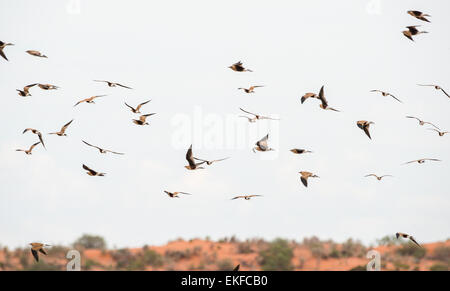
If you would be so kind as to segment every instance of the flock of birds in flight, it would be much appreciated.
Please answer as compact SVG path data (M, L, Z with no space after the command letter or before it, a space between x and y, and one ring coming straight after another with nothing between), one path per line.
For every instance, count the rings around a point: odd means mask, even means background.
M230 157L214 160L208 160L195 157L193 154L192 145L188 149L185 157L188 163L185 168L189 170L205 169L202 165L208 165L228 159ZM308 100L314 99L318 99L320 103L319 107L324 110L330 110L336 112L341 112L337 109L330 107L325 97L324 86L322 86L318 93L307 93L302 96L300 100L302 104ZM132 113L140 115L138 119L132 119L133 123L140 126L148 125L147 118L157 113L142 114L140 109L152 100L148 100L139 104L135 107L125 103ZM20 97L27 97L31 96L30 89L37 86L43 90L55 90L59 88L57 85L35 83L25 86L22 90L16 89ZM30 132L38 136L39 141L33 144L27 149L16 149L30 156L34 148L40 144L45 150L45 145L42 133L38 130L33 128L26 128L23 133ZM268 146L269 134L256 142L253 152L266 152L275 150ZM39 253L47 255L44 247L51 246L47 244L32 242L31 244L31 252L36 261L39 261ZM244 109L240 108L240 110L248 115L238 117L246 118L251 124L263 119L272 120L280 120L250 112ZM412 116L406 116L406 118L417 120L420 126L429 125L432 127L427 129L436 131L441 137L450 132L443 131L431 122L424 121L419 118ZM404 36L413 41L413 36L428 32L418 30L419 25L407 26L408 30L403 31ZM361 120L356 122L357 127L364 131L368 138L372 139L369 129L375 123L371 121ZM320 178L317 175L307 171L299 171L300 179L303 185L308 188L308 178ZM96 149L102 154L110 153L120 155L125 155L122 153L110 150L94 145L82 140L85 145ZM422 21L431 22L426 18L431 16L419 11L409 10L408 14ZM244 67L240 61L228 67L235 72L254 72ZM82 167L89 176L104 176L107 174L94 170L83 163ZM58 131L49 133L50 135L67 136L66 131L73 121L73 119L68 122ZM75 107L83 103L94 104L96 99L107 95L96 95L79 101L73 106ZM120 87L128 89L133 88L118 83L105 80L93 80L96 82L102 82L111 87ZM403 103L400 99L388 92L376 89L369 92L378 93L385 97L390 97L399 102ZM420 244L410 235L398 232L396 238L401 238L408 239L420 248ZM172 192L163 190L171 198L180 198L179 194L189 195L193 195L184 191ZM9 61L4 52L5 47L14 45L15 44L0 42L0 54L5 60ZM440 91L450 98L450 96L443 88L438 85L432 84L417 84L420 86L428 86ZM260 85L254 85L247 88L237 88L249 94L255 93L256 88L265 87ZM421 164L427 161L440 161L439 159L431 158L421 158L404 164L417 163ZM36 50L28 50L25 52L32 56L43 58L47 58L47 56ZM260 197L263 195L239 195L232 198L232 200L239 199L249 200L254 197ZM301 154L312 153L312 151L304 149L295 148L290 150L294 154ZM392 177L392 175L385 175L379 176L375 174L369 174L364 177L374 177L380 182L384 177ZM239 270L240 265L236 265L234 272Z

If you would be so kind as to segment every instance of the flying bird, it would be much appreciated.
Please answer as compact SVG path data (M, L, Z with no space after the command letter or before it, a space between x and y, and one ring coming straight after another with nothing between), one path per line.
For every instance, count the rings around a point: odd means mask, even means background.
M44 247L51 246L51 245L39 243L32 243L28 244L31 245L31 252L33 256L37 263L38 261L39 263L39 256L38 252L43 253L41 254L47 255L46 250L45 252Z
M364 177L368 177L372 176L374 177L379 181L383 180L382 179L382 178L387 177L393 177L392 175L388 175L378 176L375 174L369 174Z
M54 85L48 84L37 84L41 89L46 90L54 90L59 89L59 87Z
M44 58L48 58L47 56L42 54L41 52L34 50L28 50L25 52L33 56Z
M325 110L330 110L338 112L341 112L338 110L328 106L328 103L325 97L324 92L324 86L322 86L319 93L318 98L321 102L320 107L321 108Z
M245 93L255 93L254 90L256 88L263 87L265 86L259 85L255 85L257 86L252 86L248 88L238 88L238 90L244 90Z
M34 134L38 135L38 137L44 148L45 148L45 145L43 140L42 133L38 130L31 128L26 128L23 132L24 135L27 131L31 131Z
M73 121L73 119L70 121L62 127L60 131L51 133L48 134L55 134L59 136L68 136L65 133L65 132L67 128Z
M83 164L82 167L84 169L88 172L85 172L90 176L104 176L107 174L105 173L98 172L93 170L87 166Z
M410 116L406 116L406 118L414 119L418 120L420 126L422 126L426 124L430 124L431 125L437 129L439 129L438 127L433 124L429 122L424 121L416 117Z
M97 146L92 145L88 143L87 142L82 140L83 143L89 146L97 149L102 153L104 154L108 152L119 155L124 155L124 153L121 153L105 149L101 148Z
M442 131L432 128L427 129L429 130L433 130L437 132L440 137L444 136L446 134L450 132L446 131Z
M372 90L369 92L377 92L381 93L381 95L385 97L388 96L392 97L393 98L399 102L402 103L404 103L396 97L390 93L379 90Z
M404 163L404 164L408 164L418 162L416 163L422 164L426 162L427 161L442 161L438 159L422 158L424 159L415 160Z
M240 196L237 196L231 199L232 200L233 200L237 199L242 198L246 200L250 200L253 197L262 197L262 195L244 195Z
M270 148L267 143L269 135L268 134L260 140L255 144L257 146L253 148L253 152L259 151L263 152L268 151L274 151L274 149Z
M295 149L291 149L290 151L295 154L302 154L307 153L311 153L313 152L305 149L301 149L293 148Z
M299 174L301 174L301 178L300 176L301 181L306 188L308 185L308 178L318 178L320 177L310 172L304 171L300 171Z
M131 89L133 89L129 87L124 85L122 85L122 84L109 81L103 80L93 80L96 82L103 82L108 83L106 84L110 87L115 87L119 86L124 88Z
M412 41L414 41L413 36L418 35L424 33L429 33L426 31L420 31L416 28L420 26L421 25L416 25L418 26L407 26L408 30L402 31L403 35L408 38Z
M371 139L371 136L369 130L370 124L374 124L374 122L362 120L361 121L357 121L357 126L365 132L367 136Z
M424 84L417 84L420 86L426 86L433 87L437 90L441 90L446 96L450 98L450 96L443 88L438 85L431 84L427 84L423 85Z
M241 72L253 72L252 70L244 68L242 62L240 61L228 67L234 71Z
M222 161L228 159L229 157L224 158L215 160L205 160L198 158L196 158L194 157L195 160L202 161L206 163L207 165L211 165L216 162Z
M146 102L141 103L135 108L129 105L125 102L125 105L130 108L130 110L134 113L141 113L140 110L141 107L146 104L150 102L152 100L147 100L149 101L144 101Z
M397 232L396 235L397 240L400 237L411 240L414 244L420 247L422 246L418 243L417 242L413 236L403 233Z
M431 17L431 15L423 13L424 12L414 10L411 10L407 11L408 14L418 19L427 22L431 22L425 17Z
M304 94L301 98L301 104L302 104L309 98L314 98L319 99L319 96L315 93L308 93Z
M146 118L155 114L157 113L151 113L149 114L145 114L140 116L138 120L134 119L132 120L133 122L134 123L138 125L150 125L148 124L150 123L146 122Z
M245 116L240 116L238 117L243 117L248 119L249 122L253 123L257 121L258 120L266 119L271 120L278 120L280 119L276 119L264 116L258 114L252 113L241 108L240 109L240 110L246 113L255 116L252 118Z
M85 102L88 103L93 103L93 104L95 103L94 99L106 96L108 95L96 95L98 96L94 96L78 101L74 106L74 107L80 104L81 103Z
M165 191L164 189L164 191L169 197L174 198L180 198L180 196L178 196L179 194L192 195L192 194L184 192L173 192Z
M189 165L184 167L189 170L204 169L203 167L198 167L201 165L205 163L205 161L197 163L195 163L195 160L193 156L192 149L192 143L186 154L186 160L187 160Z
M15 90L19 92L18 95L23 97L32 96L29 92L30 88L38 84L36 84L35 82L35 84L31 84L24 87L23 90L17 89Z
M32 155L32 151L34 148L36 146L42 142L36 142L38 143L34 143L28 150L18 149L15 150L17 151L21 151L28 155Z
M0 42L0 56L2 56L5 60L9 61L8 59L4 53L4 51L3 51L6 46L14 46L14 44L10 43L5 43L1 41Z

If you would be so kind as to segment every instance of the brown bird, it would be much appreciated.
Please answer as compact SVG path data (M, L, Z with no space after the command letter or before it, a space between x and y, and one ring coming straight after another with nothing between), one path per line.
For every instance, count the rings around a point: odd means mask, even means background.
M257 146L253 148L253 152L256 153L256 151L262 151L260 152L270 151L274 151L274 149L270 148L267 143L269 135L268 134L260 140L255 144Z
M239 271L240 267L240 264L239 264L232 270L235 271Z
M121 84L119 83L112 82L104 80L95 80L93 81L99 82L103 82L108 83L106 84L110 87L114 87L118 86L129 89L133 89L129 87Z
M34 134L38 135L38 137L44 148L45 148L45 145L43 140L42 133L38 130L32 128L28 128L23 131L23 134L27 132L27 131L31 131Z
M338 112L340 112L339 110L332 108L328 106L328 103L325 97L324 92L324 86L322 86L319 93L318 98L319 99L321 100L320 108L324 109L325 110L330 110Z
M234 71L241 72L252 72L254 71L244 68L242 62L240 61L228 67Z
M416 163L422 164L426 162L427 161L442 161L438 159L422 158L424 159L415 160L404 163L404 164L408 164L418 162Z
M385 97L388 96L392 97L393 98L399 102L402 103L404 103L396 97L390 93L379 90L372 90L369 92L377 92L381 93L381 95Z
M304 94L301 98L301 104L302 104L309 98L314 98L319 99L319 96L315 93L308 93Z
M151 113L149 114L145 114L140 116L139 119L139 120L134 119L132 120L133 122L134 123L138 125L150 125L148 124L150 123L146 122L146 118L155 114L157 113Z
M23 90L16 89L16 91L20 92L18 94L18 95L23 97L32 96L29 92L29 89L34 86L37 85L36 83L34 84L28 85L23 88Z
M59 136L68 136L65 133L65 132L67 128L73 121L73 119L70 121L62 127L60 131L51 133L48 134L55 134Z
M305 171L300 171L299 174L301 174L301 178L300 176L301 181L306 188L308 185L308 178L318 178L320 177L312 173Z
M192 194L184 192L173 192L165 191L164 189L164 191L169 197L174 198L180 198L180 196L178 196L179 194L192 195Z
M425 14L419 11L411 10L407 11L408 14L418 19L423 21L430 22L426 17L431 17L431 15Z
M187 160L189 165L184 167L189 170L204 169L203 167L198 167L201 165L205 163L205 161L197 163L195 163L195 160L193 156L192 149L192 143L186 154L186 160Z
M411 240L414 244L420 247L422 246L415 240L415 238L410 235L403 233L397 232L396 235L397 240L400 237Z
M108 152L119 155L124 155L124 153L121 153L105 149L101 148L97 146L92 145L82 140L83 143L91 147L96 148L101 152L99 153L103 153L104 154Z
M147 100L149 101L146 101L142 103L141 103L135 108L129 105L125 102L125 105L130 108L133 113L141 113L140 110L141 107L151 101L152 100Z
M238 117L243 117L248 119L249 122L253 123L257 121L258 120L266 119L271 120L278 120L280 119L276 119L268 117L253 113L247 111L241 108L240 109L240 110L248 114L250 114L254 116L255 117L251 118L246 116L240 116Z
M367 136L371 139L371 136L369 130L370 124L374 124L375 123L370 121L370 122L363 120L359 121L357 121L357 126L365 132Z
M420 31L416 28L420 26L421 25L416 25L418 26L407 26L408 30L402 31L402 32L404 35L406 37L413 41L414 41L413 37L412 36L418 35L424 33L429 33L426 31Z
M196 158L194 157L195 160L202 161L206 163L207 165L211 165L215 162L217 162L225 160L229 158L229 157L224 158L215 160L205 160L198 158Z
M41 254L47 255L46 250L45 252L44 247L51 246L51 245L39 243L32 243L28 244L31 245L31 252L33 256L37 263L38 261L39 263L39 257L38 252L43 253Z
M44 90L54 90L59 89L59 87L54 85L48 84L38 84L39 87Z
M313 152L305 149L299 149L293 148L295 149L291 149L290 151L295 154L302 154L307 153L311 153Z
M49 58L45 55L41 54L41 52L34 50L28 50L25 52L33 56L44 58Z
M438 127L433 124L429 122L424 121L416 117L410 116L406 116L406 118L415 119L419 121L419 125L422 126L426 124L430 124L431 125L437 129L439 129Z
M262 197L262 195L244 195L240 196L237 196L231 199L232 200L233 200L237 199L242 198L246 200L250 200L253 197Z
M8 59L4 53L4 51L3 51L6 46L14 46L14 44L10 43L5 43L1 41L0 42L0 56L2 56L5 60L9 61Z
M93 96L82 100L77 102L74 106L74 107L80 104L81 103L85 102L88 103L95 103L94 99L106 96L108 95L96 95L98 96Z
M107 174L105 173L98 172L93 170L87 166L83 164L82 167L84 169L88 172L85 172L90 176L104 176Z
M28 155L32 155L32 151L34 148L36 146L42 142L36 142L38 143L34 143L28 150L18 149L15 150L17 151L21 151Z
M441 90L446 96L450 98L450 96L443 88L438 85L428 84L429 85L417 84L420 86L428 86L433 87L437 90Z
M427 129L429 130L433 130L437 132L440 137L444 136L446 134L450 132L446 131L442 131L432 128Z
M252 86L248 88L238 88L238 90L244 90L245 93L255 93L254 90L256 88L263 87L265 86L259 85L255 86Z
M382 178L387 177L394 177L390 175L377 176L376 174L368 174L370 175L366 175L365 177L369 177L371 176L375 177L379 182L380 180L381 182Z

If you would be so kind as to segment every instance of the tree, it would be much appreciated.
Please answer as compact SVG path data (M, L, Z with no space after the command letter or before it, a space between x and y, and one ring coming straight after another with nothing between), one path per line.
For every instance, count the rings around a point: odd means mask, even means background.
M267 271L270 270L279 271L292 270L293 268L291 261L293 257L293 251L286 240L280 239L276 239L270 243L267 249L261 251L259 254L260 263L263 270Z
M100 236L98 236L85 234L82 236L74 242L74 246L76 247L80 246L86 249L105 249L106 247L106 243L104 239Z

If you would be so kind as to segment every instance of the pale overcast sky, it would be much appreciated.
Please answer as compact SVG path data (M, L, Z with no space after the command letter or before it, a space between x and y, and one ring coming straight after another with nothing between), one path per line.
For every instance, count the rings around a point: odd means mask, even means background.
M413 115L434 123L444 130L450 130L450 98L430 87L418 87L417 83L437 83L450 92L449 66L450 62L449 1L379 1L363 0L331 1L93 1L0 1L0 41L15 43L4 50L10 62L0 58L1 125L0 146L0 244L15 247L34 241L68 244L84 233L102 235L110 246L122 247L161 244L176 238L210 237L214 240L224 236L302 239L314 235L339 241L352 237L370 243L382 236L400 231L414 235L420 243L450 238L450 135L442 137L404 116ZM185 152L192 141L196 157L213 159L231 156L227 160L198 171L186 171ZM135 117L123 103L134 105L149 99L153 100L142 108L143 113L157 112L149 120L150 126L140 127L130 121ZM323 84L329 104L343 112L322 111L316 99L300 104L300 97L307 92L318 92ZM47 150L37 146L30 157L14 149L28 147L38 139L32 133L21 134L29 126L43 131ZM36 87L31 89L32 97L20 98L15 90L36 82L53 84L62 88L55 91L44 91ZM249 124L241 115L238 107L282 119ZM253 143L270 132L269 144L277 151L269 153L252 153ZM419 25L430 34L417 35L413 43L400 33L408 25ZM103 155L81 143L81 139L127 155ZM301 184L298 171L310 171L320 176L306 188ZM372 120L372 141L355 125L358 120ZM412 8L432 15L430 23L420 21L407 14ZM254 73L234 73L227 67L240 60ZM82 163L108 174L104 177L89 177L81 167ZM110 88L94 79L118 81L135 89ZM108 93L94 104L73 105L82 98ZM440 158L442 162L405 165L401 163L420 158ZM171 200L162 190L190 192L194 195ZM72 118L67 137L49 136ZM265 196L246 201L229 199L238 194L257 194ZM370 92L373 88L392 93L405 103ZM363 176L372 173L394 175L380 182ZM246 94L236 88L265 84L253 94ZM288 151L292 148L308 148L315 153L298 156ZM25 53L29 48L47 54L48 59L36 58Z

